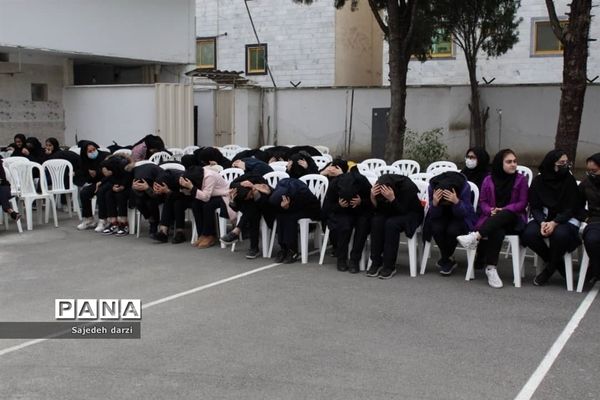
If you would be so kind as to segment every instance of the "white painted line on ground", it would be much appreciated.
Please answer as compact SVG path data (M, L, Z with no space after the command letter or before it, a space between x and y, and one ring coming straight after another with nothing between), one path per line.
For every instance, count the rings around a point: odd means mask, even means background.
M238 279L281 265L281 263L275 263L236 275L208 284L204 285L182 292L156 300L142 306L143 310L175 299L195 293L216 286ZM43 338L32 340L10 347L0 350L0 357L7 354L41 343L51 339L50 337L46 338Z
M600 288L595 287L591 289L578 308L567 325L554 343L530 378L515 398L515 400L528 400L532 397L568 341L587 312L599 292Z

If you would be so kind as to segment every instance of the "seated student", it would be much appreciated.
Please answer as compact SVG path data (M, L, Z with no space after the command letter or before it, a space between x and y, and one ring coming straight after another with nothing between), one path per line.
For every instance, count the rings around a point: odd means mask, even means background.
M305 175L312 174L318 174L319 172L315 162L309 154L302 151L294 154L288 159L287 172L291 178L295 178L297 179Z
M25 145L26 139L25 135L19 133L14 136L14 138L13 143L9 144L7 147L8 150L12 150L12 152L11 157L15 157L20 156L24 157L23 150L25 149Z
M237 240L242 231L247 231L250 239L250 248L245 257L252 260L260 255L259 246L260 221L262 216L268 226L272 227L274 219L273 207L269 204L268 200L272 191L268 183L261 174L253 173L247 173L233 180L230 186L230 207L235 211L241 212L241 216L235 228L220 239L223 243L230 244Z
M45 140L44 152L46 156L47 160L52 155L61 150L57 139L53 137L51 137Z
M72 151L68 150L63 150L59 148L57 150L47 156L48 160L56 159L60 159L69 161L73 167L74 176L73 181L75 185L80 187L85 184L85 177L83 176L83 172L81 168L81 159L80 155ZM68 176L65 176L65 186L67 186Z
M139 141L132 145L132 151L131 156L134 162L143 160L147 160L155 153L163 151L168 152L165 147L163 140L159 136L155 135L147 135Z
M274 146L269 148L264 151L266 154L267 162L270 163L278 161L288 161L288 155L290 148L286 146Z
M11 194L11 188L10 184L7 179L3 165L3 161L0 156L0 205L3 211L9 214L14 221L20 219L21 215L13 209L9 201L13 197Z
M478 147L474 147L469 149L468 148L465 158L465 168L460 172L465 175L468 181L475 183L480 190L484 178L489 174L489 166L490 156L484 148Z
M249 150L244 150L236 154L232 160L232 163L237 160L248 158L253 158L257 159L266 163L268 163L270 157L267 153L261 150L257 149L251 149Z
M184 230L185 226L185 211L192 206L192 198L188 193L187 195L180 190L179 180L183 175L195 182L198 181L192 178L192 174L194 170L186 171L175 170L169 169L161 173L156 179L153 185L153 189L154 193L163 197L164 201L158 229L154 239L164 243L168 241L169 231L170 226L174 226L173 244L178 244L186 241ZM197 180L201 182L203 174L201 167L193 167L200 170L201 177Z
M237 159L232 162L232 167L238 168L243 170L245 174L249 174L261 176L265 174L273 171L272 167L271 167L265 162L255 158L249 157L247 158Z
M298 249L298 220L305 218L309 218L315 220L319 218L321 206L320 202L303 181L293 178L286 178L280 180L269 199L270 204L274 207L275 217L277 221L277 231L278 241L280 248L275 261L278 263L294 263L299 258Z
M330 182L335 178L343 174L347 173L349 168L347 161L340 158L336 158L326 165L319 173L322 175L327 177Z
M185 177L181 177L179 183L182 188L189 190L193 199L192 208L199 237L193 245L200 249L211 247L217 242L217 230L215 218L215 211L220 208L222 216L234 220L236 215L229 206L229 184L219 173L213 170L210 166L202 167L202 180L193 181Z
M583 240L586 251L589 257L589 264L588 281L594 282L600 278L600 153L596 153L586 160L587 176L579 185L580 203L579 209L583 211L583 215L581 219L588 223L583 232ZM585 207L587 203L587 210Z
M40 141L35 137L30 137L26 139L24 150L22 148L22 155L28 158L30 161L35 162L40 164L44 162L46 158L45 154Z
M153 239L157 233L158 224L160 219L159 206L164 200L162 196L154 192L154 183L164 171L161 167L153 163L150 163L137 166L133 169L132 194L132 201L137 209L146 220L148 220L150 226L149 233Z
M102 185L102 174L100 164L109 154L98 150L99 146L95 143L90 141L81 141L80 146L81 173L82 180L85 184L80 191L80 199L82 210L83 221L76 227L80 230L90 229L96 226L96 231L101 232L105 229L106 207L105 209L104 195L105 191L110 189L109 185ZM99 213L99 219L98 224L94 224L91 201L94 196L97 196L97 202Z
M400 233L404 231L410 239L415 234L416 230L423 220L424 211L418 196L418 187L407 177L399 175L383 174L371 189L370 198L376 212L371 221L371 258L372 264L366 275L370 277L378 277L382 279L389 279L396 274L395 266L399 244Z
M564 267L563 257L566 252L571 252L577 248L581 242L579 238L579 230L580 222L575 217L578 213L579 200L576 180L571 173L569 161L565 152L561 150L551 150L544 158L539 168L540 174L534 177L529 192L529 199L530 211L533 218L528 224L521 236L522 244L532 249L544 262L543 270L535 277L533 283L537 286L545 285L556 270L564 274ZM549 239L549 245L546 244L545 239Z
M194 151L194 155L201 165L205 166L216 165L220 165L224 169L232 167L231 161L222 154L217 148L211 147L204 147Z
M497 265L502 244L506 234L517 234L522 232L527 220L526 210L527 204L528 182L526 177L521 174L517 173L517 161L515 153L509 149L503 149L496 154L492 163L491 175L484 178L480 194L479 203L480 214L474 232L456 237L458 241L466 249L477 249L475 266L484 265L489 285L494 288L500 288L504 285L497 272Z
M104 203L106 206L106 219L107 223L105 229L101 232L105 235L109 235L124 236L129 234L128 211L128 201L130 197L130 193L132 180L132 175L131 171L134 167L134 163L130 157L119 155L112 155L103 160L101 164L101 169L104 176L103 180L103 184L107 184L109 188L104 193Z
M330 230L330 237L335 245L337 261L337 269L342 272L359 273L359 264L363 249L370 231L370 225L373 209L370 199L371 185L367 179L355 167L350 171L338 176L330 182L323 207L323 215L327 216L327 224ZM353 229L355 233L349 260L348 255L349 244ZM339 169L335 165L332 169Z
M452 171L448 171L431 178L429 188L429 208L425 220L423 230L423 237L425 241L430 241L433 236L439 248L441 257L437 264L440 274L448 276L453 272L457 265L453 257L457 244L456 236L467 234L473 230L477 218L472 203L472 192L466 178L463 174Z

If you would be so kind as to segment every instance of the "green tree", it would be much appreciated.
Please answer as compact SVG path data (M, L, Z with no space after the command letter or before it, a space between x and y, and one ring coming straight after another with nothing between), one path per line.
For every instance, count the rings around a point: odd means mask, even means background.
M572 0L569 6L568 23L563 26L558 18L553 0L545 0L552 28L554 33L563 46L563 80L561 88L561 94L558 124L555 140L555 147L565 150L571 160L575 160L580 130L581 120L587 83L587 68L589 33L592 16L591 17L592 0Z
M471 94L471 103L469 107L471 114L471 145L485 147L485 131L489 108L482 109L477 76L477 61L481 51L489 57L497 57L507 52L518 40L518 26L522 19L516 17L517 11L520 6L520 0L434 0L435 10L441 30L450 33L457 46L462 49L465 57L469 75Z
M334 7L339 8L346 6L348 2L353 10L361 4L368 4L389 45L390 113L388 123L388 131L386 143L385 159L389 162L394 160L401 159L404 151L404 138L407 123L405 119L407 90L406 86L408 69L408 64L413 56L424 62L427 57L435 30L435 22L432 10L431 2L423 0L334 0ZM292 0L297 3L312 4L314 0Z

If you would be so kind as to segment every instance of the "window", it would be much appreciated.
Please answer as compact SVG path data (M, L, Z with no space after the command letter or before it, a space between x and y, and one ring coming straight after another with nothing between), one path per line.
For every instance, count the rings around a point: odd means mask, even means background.
M205 69L216 69L216 38L203 38L197 39L196 44L196 63L198 68Z
M534 41L534 55L560 55L563 51L563 46L562 44L555 35L552 29L550 21L544 20L534 21L534 31L533 35ZM560 21L562 27L566 26L567 21Z
M439 30L433 38L433 41L431 49L431 57L434 58L454 57L454 48L453 44L452 35L444 31Z
M47 84L42 84L32 83L31 86L31 100L34 101L48 101L48 89Z
M263 75L267 74L267 44L256 44L252 45L246 45L246 75Z
M0 62L9 62L9 53L4 53L0 52Z

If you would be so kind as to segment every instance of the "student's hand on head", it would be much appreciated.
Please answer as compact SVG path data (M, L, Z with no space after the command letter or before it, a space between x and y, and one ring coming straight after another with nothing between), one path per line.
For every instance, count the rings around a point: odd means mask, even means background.
M342 208L346 208L350 205L348 201L344 199L340 198L339 197L338 203Z
M353 208L359 207L362 202L361 196L357 195L355 197L354 196L350 202L350 206Z
M433 206L438 206L439 202L442 200L443 196L443 190L441 189L436 189L433 193L432 200Z
M179 185L184 188L189 190L193 188L193 183L188 179L182 176L182 177L179 178Z
M232 167L239 168L243 170L245 170L245 163L241 160L237 159L239 160L235 160L232 164Z
M449 203L458 204L459 200L457 195L454 189L450 190L444 190L443 192L443 196L445 200L451 202Z
M302 168L306 169L308 168L308 164L306 160L303 159L299 159L301 160L298 160L298 166L299 164Z
M254 185L250 182L250 181L246 180L242 182L241 181L240 186L247 188L253 188Z
M288 210L287 209L289 208L290 204L291 201L290 201L289 197L284 195L283 197L282 195L282 200L280 205L282 209Z
M395 200L395 194L393 190L388 186L387 185L383 185L381 188L381 193L385 198L387 201L392 202Z
M24 147L22 150L22 154L26 156L28 156L30 153L28 149Z
M112 188L112 191L115 192L120 192L124 190L125 188L125 187L120 185L114 184Z
M377 183L371 188L371 194L374 196L381 194L381 190L382 186Z
M147 182L143 179L139 179L135 181L134 181L132 186L134 190L141 191L145 191L149 189L149 186Z

